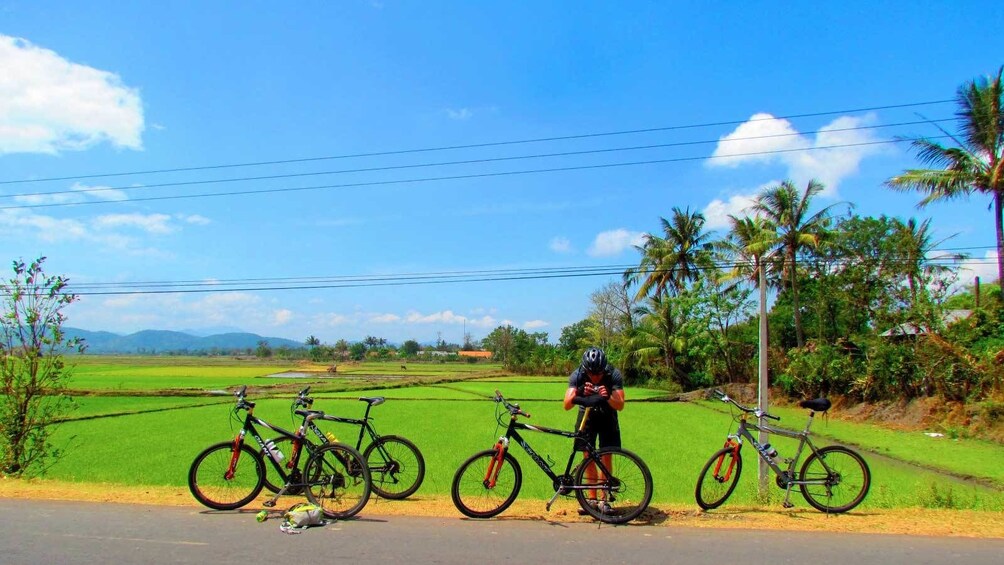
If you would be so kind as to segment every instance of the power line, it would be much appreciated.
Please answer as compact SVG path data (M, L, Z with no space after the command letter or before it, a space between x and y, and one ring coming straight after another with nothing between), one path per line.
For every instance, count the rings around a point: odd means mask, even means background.
M614 265L475 270L369 275L347 275L222 279L205 280L151 281L69 284L67 290L79 296L178 294L310 290L368 287L429 285L454 283L495 282L621 275L639 266L628 264ZM695 267L697 271L728 270L748 265L746 261L718 261L706 266ZM927 258L927 264L958 264L960 258L943 256ZM635 270L633 274L646 275L671 272L672 269L647 268ZM966 260L967 265L996 265L996 260ZM823 263L846 265L853 263L851 259L823 259ZM820 261L800 258L797 262L803 265ZM940 248L930 252L946 251Z
M67 190L43 192L8 194L0 194L0 198L17 198L86 193L89 194L114 191L118 192L144 189L271 180L356 173L381 172L396 170L477 164L534 159L588 155L702 145L717 143L727 143L817 134L825 130L816 130L811 132L796 132L722 139L701 140L577 151L550 153L426 163L298 173L174 182L125 186L88 188L83 190ZM944 118L940 119L829 129L825 133L856 131L951 121L955 118Z
M462 180L547 173L600 169L704 160L722 159L843 148L881 145L911 141L910 139L894 139L868 142L742 153L719 156L701 156L577 166L460 175L352 183L313 186L247 190L186 195L173 195L155 196L131 199L126 201L91 201L1 206L0 210L46 208L105 204L127 202L131 203L140 202L204 198L323 190L341 188L354 188L374 186L384 186L455 180ZM938 136L927 139L935 139L948 136Z
M362 153L253 162L145 170L139 171L89 174L35 179L2 180L0 185L70 180L170 173L299 163L345 159L397 155L480 148L614 136L741 124L749 122L814 117L837 114L904 108L951 103L956 100L941 100L878 106L788 115L775 117L725 121L595 133L482 143Z

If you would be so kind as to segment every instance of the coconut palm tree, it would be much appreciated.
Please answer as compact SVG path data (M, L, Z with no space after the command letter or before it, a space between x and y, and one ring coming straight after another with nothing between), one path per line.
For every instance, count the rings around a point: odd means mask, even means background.
M730 269L727 274L729 278L747 281L756 286L759 266L774 250L776 246L776 239L773 227L762 217L758 215L753 217L745 216L741 218L729 214L731 229L724 240L718 241L716 248L724 257Z
M669 292L677 295L688 283L697 279L700 271L708 262L711 246L710 235L704 231L705 217L699 212L692 212L673 207L671 221L660 217L664 238L649 234L643 246L635 246L643 255L639 267L625 272L624 277L625 286L629 287L634 284L640 284L635 299L639 300L651 294L661 296Z
M920 160L933 168L923 169L910 169L888 180L886 185L899 191L914 190L926 195L917 206L922 207L932 202L965 197L975 192L989 195L993 202L997 249L998 281L1004 281L1004 154L1004 114L1001 109L1004 98L1001 80L1004 69L1003 65L995 77L985 77L967 82L957 92L957 117L959 134L947 134L955 145L947 147L930 139L922 138L911 142Z
M780 263L780 272L791 290L797 344L799 348L803 347L805 342L798 295L797 258L803 251L817 247L821 237L828 224L830 206L810 216L809 209L812 199L824 189L824 185L812 179L801 194L792 181L785 181L778 185L766 189L759 195L752 208L757 213L763 216L764 220L774 231L774 244L777 248L777 257Z

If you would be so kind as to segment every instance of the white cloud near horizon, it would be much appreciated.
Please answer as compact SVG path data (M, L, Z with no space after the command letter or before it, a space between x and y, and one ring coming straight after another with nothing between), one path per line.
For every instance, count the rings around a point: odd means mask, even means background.
M823 195L836 198L838 185L845 178L857 172L861 161L867 157L884 151L880 145L864 145L823 149L837 145L850 145L868 143L876 140L869 130L853 129L875 123L875 116L871 114L861 117L842 116L818 130L814 139L797 131L788 120L775 118L769 113L757 113L730 133L720 138L712 157L706 161L706 166L735 168L747 164L757 164L780 163L787 168L786 176L800 186L804 186L809 180L816 179L825 185Z
M529 330L536 329L549 326L549 322L541 320L533 320L525 323L524 328Z
M961 261L959 268L959 284L969 285L973 283L973 278L978 276L982 282L995 282L997 278L997 250L988 250L983 257L974 257Z
M68 61L53 51L36 46L26 40L0 34L0 121L0 155L10 153L35 153L56 154L62 151L80 151L106 141L117 147L141 151L144 116L138 89L126 86L117 74Z
M588 254L595 257L607 257L614 256L633 246L643 244L647 235L642 232L635 232L620 228L599 233L588 250Z

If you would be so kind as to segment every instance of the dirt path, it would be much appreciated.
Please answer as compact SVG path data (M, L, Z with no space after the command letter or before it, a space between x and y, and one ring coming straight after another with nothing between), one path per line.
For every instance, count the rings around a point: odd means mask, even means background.
M702 528L778 529L789 530L996 538L1004 538L1004 513L955 510L905 509L856 511L841 515L826 515L810 509L760 509L736 507L703 512L692 506L657 506L649 509L639 522L654 526L669 525ZM117 503L132 503L201 508L186 489L159 487L128 487L46 481L31 481L0 479L0 498L72 500ZM448 497L419 496L403 501L388 501L373 497L363 511L364 515L379 515L461 517ZM591 521L577 515L575 501L562 499L557 502L551 512L545 512L543 500L518 501L499 518L537 521L580 522ZM261 507L262 498L244 509L250 519ZM297 501L290 497L288 504L280 501L279 508L286 508Z

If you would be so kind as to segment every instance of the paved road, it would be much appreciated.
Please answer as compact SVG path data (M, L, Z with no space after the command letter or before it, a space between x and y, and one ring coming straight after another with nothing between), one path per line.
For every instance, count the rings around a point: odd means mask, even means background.
M1004 540L712 529L663 526L609 526L509 520L474 521L456 518L364 517L290 535L279 532L277 519L257 524L253 512L215 512L189 508L0 499L3 525L0 529L0 564L166 564L170 563L215 564L315 563L334 564L384 563L413 564L555 563L570 562L584 565L696 563L858 565L1004 564Z

